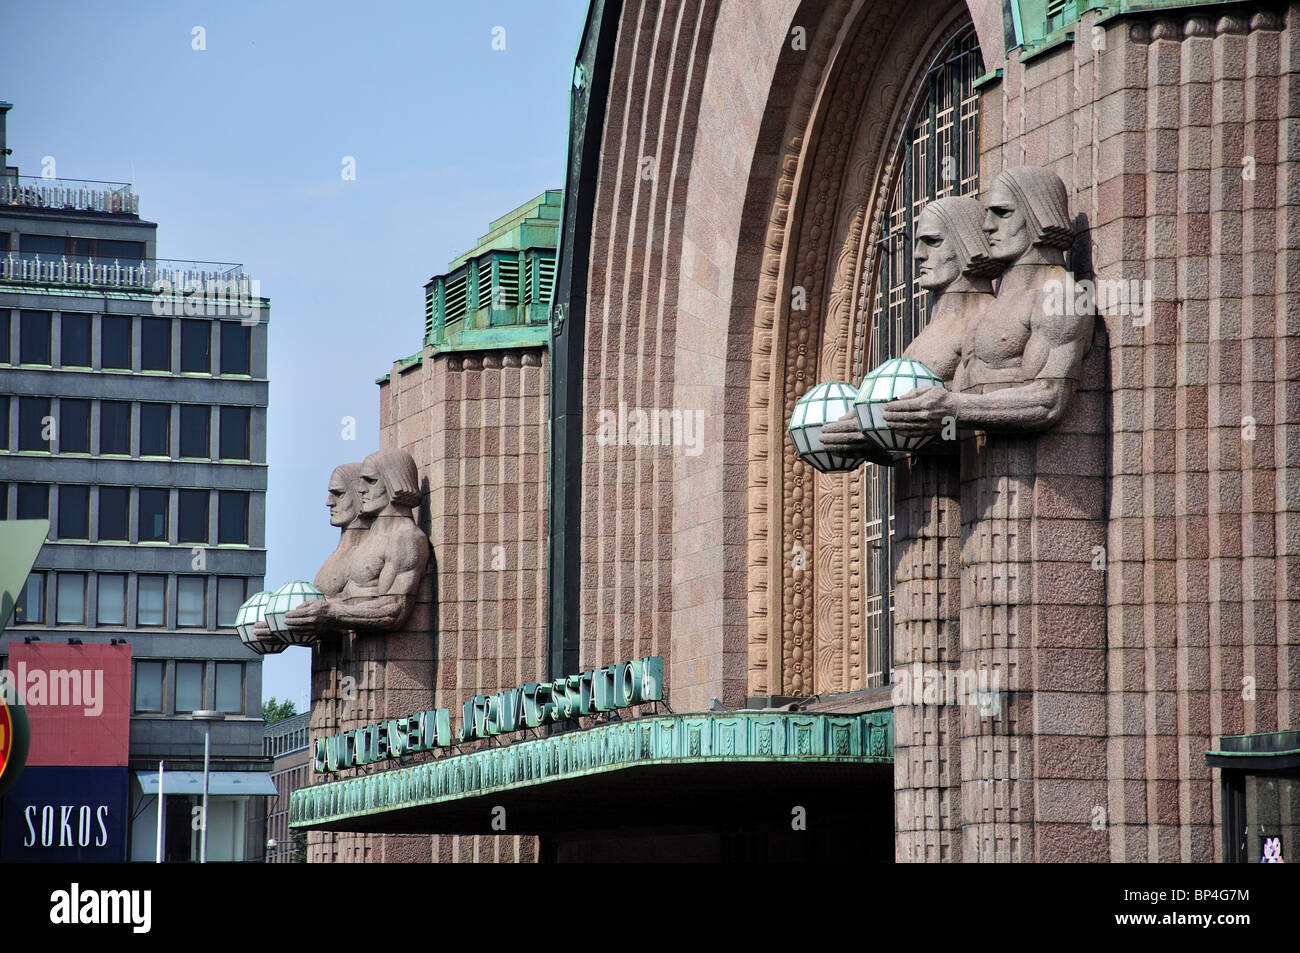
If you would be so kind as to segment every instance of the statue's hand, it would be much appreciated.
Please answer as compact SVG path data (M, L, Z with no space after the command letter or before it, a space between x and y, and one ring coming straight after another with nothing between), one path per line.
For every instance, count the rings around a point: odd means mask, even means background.
M332 620L328 600L313 600L305 602L286 613L285 618L285 624L293 629L314 630L330 624Z
M854 412L849 412L834 422L824 426L821 432L822 443L828 452L851 460L866 461L885 466L892 466L896 461L895 457L882 449L862 432Z
M890 428L900 433L909 434L937 433L942 430L946 418L958 416L958 396L942 387L931 386L915 389L885 405L880 413Z

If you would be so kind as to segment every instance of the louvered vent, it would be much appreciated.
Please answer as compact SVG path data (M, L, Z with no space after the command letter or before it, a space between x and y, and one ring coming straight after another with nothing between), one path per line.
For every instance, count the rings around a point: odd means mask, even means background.
M538 267L538 281L537 296L539 301L549 303L552 298L555 275L555 264L554 253L541 256L537 259Z
M464 269L457 275L446 282L445 289L445 299L446 303L445 322L449 323L464 317L467 309L468 285L468 269Z
M489 255L478 262L477 269L476 302L475 310L491 308L493 304L492 298L494 291L492 276L493 272L492 259Z
M503 307L517 306L519 302L519 264L518 259L498 259L497 266L498 284L503 293L500 302Z
M436 308L438 283L434 282L426 291L425 330L425 341L430 342L434 331L437 307Z

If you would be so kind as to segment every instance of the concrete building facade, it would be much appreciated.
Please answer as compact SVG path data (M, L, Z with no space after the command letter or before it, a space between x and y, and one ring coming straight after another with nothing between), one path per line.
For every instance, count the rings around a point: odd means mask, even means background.
M268 305L240 266L158 259L155 224L139 218L138 198L130 185L23 177L6 165L0 184L0 519L50 518L51 530L8 628L0 637L0 658L14 639L129 641L133 654L130 756L133 818L131 859L154 859L156 798L146 790L162 759L179 787L186 772L202 770L204 727L190 717L194 710L220 710L226 718L213 726L213 769L225 776L263 774L260 660L228 635L240 603L261 588L265 566L265 522ZM239 860L261 857L262 836L251 797L220 783L211 810L211 842L225 844L212 857ZM167 798L166 855L176 860L197 856L190 820L194 797ZM0 148L9 107L0 103Z

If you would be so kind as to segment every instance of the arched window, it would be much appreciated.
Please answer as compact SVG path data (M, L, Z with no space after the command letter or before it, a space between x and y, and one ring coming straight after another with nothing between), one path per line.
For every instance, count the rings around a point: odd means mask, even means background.
M889 201L876 229L875 265L861 301L863 317L851 367L854 382L887 359L898 356L930 321L930 294L920 287L912 256L917 218L928 203L940 197L974 195L979 193L979 96L974 84L984 71L975 31L969 25L959 32L935 59L917 89L908 127L896 147ZM867 626L867 684L875 687L889 682L892 607L891 541L893 528L892 481L889 468L867 465L864 484L865 615Z

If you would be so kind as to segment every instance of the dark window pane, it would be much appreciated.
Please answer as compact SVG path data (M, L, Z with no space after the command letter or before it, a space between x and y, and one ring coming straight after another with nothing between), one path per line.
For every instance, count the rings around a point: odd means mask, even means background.
M58 537L65 539L89 539L89 486L61 485L59 491L58 520Z
M219 543L248 543L248 496L247 492L231 491L219 491Z
M11 359L10 342L10 312L7 310L0 310L0 363L9 363Z
M63 236L55 236L23 234L20 237L20 250L25 253L38 254L42 256L61 256L67 253L67 238Z
M137 594L137 624L141 626L161 626L165 624L165 593L166 577L140 575L138 579Z
M56 624L85 624L86 582L86 574L61 572L57 574L56 593Z
M204 576L179 576L178 580L177 599L177 627L203 627L206 620L205 603L206 589Z
M210 453L209 431L210 409L207 405L182 405L180 409L180 457L208 458Z
M24 311L21 313L20 330L20 362L26 364L38 364L47 365L51 363L51 316L50 312Z
M9 418L10 403L8 395L0 395L0 451L8 452L10 431Z
M61 366L91 367L91 316L87 314L64 313L61 317Z
M217 627L231 627L235 625L237 612L245 599L245 579L237 577L218 577L217 607Z
M227 713L243 713L243 664L236 662L217 662L216 667L216 710Z
M8 485L0 482L0 520L8 520Z
M28 577L23 589L20 593L16 602L14 617L15 622L24 623L43 623L45 616L44 610L45 594L45 574L41 572L33 572Z
M224 407L220 409L220 455L221 459L244 460L250 459L249 444L250 408Z
M141 319L141 369L171 371L171 333L172 321L168 318L145 317Z
M145 242L131 241L98 239L98 258L106 260L117 260L124 263L144 260L145 252Z
M136 661L135 666L135 694L134 709L138 712L159 712L163 711L162 700L164 665L161 661Z
M221 364L220 373L225 374L251 374L250 351L250 328L236 322L224 321L221 325Z
M130 453L130 426L131 406L128 402L105 401L101 403L100 454L118 454L125 455Z
M167 404L142 403L140 409L141 417L140 456L170 456L170 428L171 406Z
M48 451L52 449L50 438L53 432L49 398L19 398L19 433L18 450Z
M17 519L44 519L49 517L49 489L47 484L19 484L17 488Z
M140 488L139 493L139 540L144 541L168 541L168 503L169 491L165 489L149 488Z
M206 543L208 539L208 518L209 492L205 490L179 490L178 495L178 542L199 542Z
M177 712L201 710L203 706L203 681L205 662L176 662L175 708Z
M129 503L129 487L101 487L99 491L99 538L103 540L128 540Z
M60 404L59 449L61 453L90 453L90 401L84 400L63 399Z
M209 373L211 368L210 359L211 324L207 321L183 320L181 324L181 371L186 372L194 372Z
M97 578L97 606L96 621L97 625L125 625L126 590L126 576L119 574L99 574Z
M103 316L101 320L101 368L131 369L131 318L120 316Z

